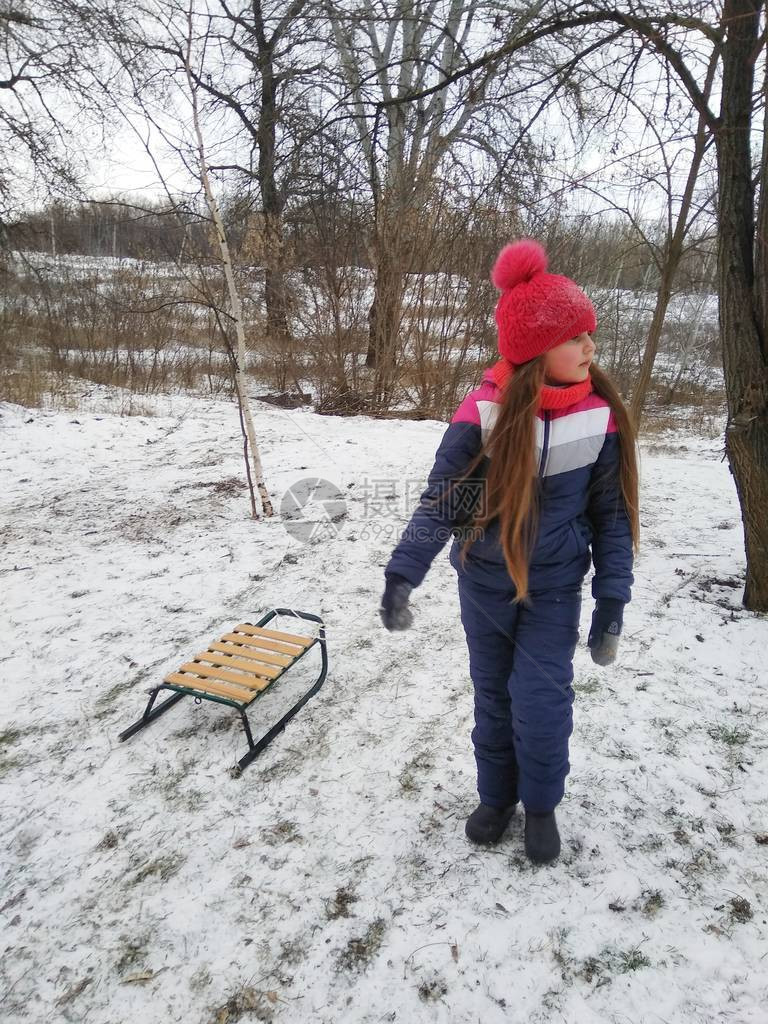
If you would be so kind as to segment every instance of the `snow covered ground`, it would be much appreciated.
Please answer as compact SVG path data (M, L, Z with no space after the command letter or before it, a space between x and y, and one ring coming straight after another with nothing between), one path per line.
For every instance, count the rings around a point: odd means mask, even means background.
M409 633L387 634L377 616L383 566L417 498L445 424L329 417L256 405L266 480L278 510L286 490L305 477L325 477L344 493L347 512L335 529L307 544L292 538L280 516L254 524L243 485L236 409L227 402L185 398L141 399L157 416L119 417L120 398L86 385L91 396L77 413L0 406L0 630L0 791L2 835L0 1002L4 1024L70 1021L115 1024L135 1020L220 1024L234 1021L373 1022L765 1022L768 1002L768 765L766 737L768 620L742 609L743 548L735 490L717 440L672 435L643 449L643 544L618 665L599 670L582 644L576 658L577 701L568 791L558 813L564 853L555 865L534 868L523 856L521 814L497 848L477 851L463 837L463 821L476 802L470 739L472 700L453 570L443 552L412 599L417 624ZM123 745L116 735L140 714L148 687L228 628L276 605L320 612L327 623L330 672L324 688L240 779L227 772L245 744L231 710L186 701ZM273 722L294 692L288 678L253 707L254 724ZM300 665L298 685L314 674L314 653ZM582 640L592 610L585 583Z

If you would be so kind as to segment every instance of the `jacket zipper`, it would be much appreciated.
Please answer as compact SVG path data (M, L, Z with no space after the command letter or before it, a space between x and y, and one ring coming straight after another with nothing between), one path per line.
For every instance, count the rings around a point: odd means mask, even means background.
M550 410L544 410L544 431L541 456L539 467L539 477L543 478L544 471L548 452L548 448L550 425Z

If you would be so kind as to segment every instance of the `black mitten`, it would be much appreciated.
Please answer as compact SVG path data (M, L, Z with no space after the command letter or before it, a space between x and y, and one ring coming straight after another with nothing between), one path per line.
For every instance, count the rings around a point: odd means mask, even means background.
M619 638L622 629L624 602L617 599L598 599L593 613L591 626L588 639L588 644L592 659L596 664L603 666L610 665L615 659L618 650Z
M413 586L403 577L394 573L385 573L386 585L381 601L379 612L384 626L390 631L408 629L412 624L413 616L408 604L409 596Z

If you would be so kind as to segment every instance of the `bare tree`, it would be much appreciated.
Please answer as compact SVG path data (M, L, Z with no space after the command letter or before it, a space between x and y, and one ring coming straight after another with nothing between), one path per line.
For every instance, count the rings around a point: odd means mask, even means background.
M160 0L154 7L142 9L138 32L121 31L112 41L130 82L133 102L144 124L136 128L129 109L123 108L126 120L143 142L170 202L174 202L165 171L142 129L151 126L182 167L193 176L198 192L202 191L209 218L212 242L219 254L219 266L226 289L227 303L218 321L231 360L243 436L243 451L254 519L259 516L254 493L258 491L263 515L270 516L274 514L264 477L246 386L246 329L242 298L231 255L231 248L211 176L211 161L204 133L200 82L208 72L209 48L213 45L210 14L197 12L194 0ZM211 306L208 283L204 276L200 296ZM165 42L161 45L151 43L152 33L158 33ZM135 54L141 59L141 75L136 77ZM234 332L236 345L230 344L229 333Z
M761 0L726 0L723 11L723 84L719 117L714 117L702 94L691 82L689 93L715 133L719 178L718 215L719 234L718 265L721 335L729 416L726 437L727 453L741 503L747 559L747 574L744 603L751 610L768 612L768 397L768 171L768 141L764 132L759 171L760 190L757 194L751 152L751 137L759 109L753 94L755 65L760 59L765 67L765 35L759 23L766 10ZM766 116L764 80L759 87L763 103L762 118ZM674 54L668 55L673 67L677 62Z
M245 332L242 304L233 269L228 241L220 211L210 180L206 151L201 125L197 82L200 74L192 74L194 35L192 11L187 11L187 35L183 52L184 68L189 94L200 179L203 187L206 203L214 226L229 298L230 314L237 341L237 349L235 367L235 380L247 443L245 455L245 463L249 481L253 516L257 518L258 514L254 494L254 482L260 496L263 513L267 516L273 516L273 507L264 481L262 465L246 387L245 366L246 359ZM248 446L254 471L252 480L247 454ZM204 62L205 43L204 39L202 58Z
M601 67L595 58L590 69L592 84L589 101L597 116L587 116L590 137L605 137L606 163L574 180L574 186L603 203L597 213L617 213L628 222L646 261L645 290L655 289L655 303L647 330L638 374L632 373L631 408L636 425L640 427L669 306L676 287L677 274L689 250L714 235L714 201L711 168L704 163L714 139L701 114L692 107L676 78L665 73L665 64L643 39L631 36L623 48L605 47ZM711 95L719 66L719 50L711 49L702 87L707 102ZM647 217L648 204L657 206L659 212ZM676 184L682 173L682 189Z
M206 64L188 70L208 115L224 114L232 135L228 153L211 162L210 171L227 173L240 200L238 205L247 223L249 253L264 267L265 347L283 362L277 376L289 378L299 392L289 314L290 300L286 274L290 264L283 229L285 207L297 190L306 138L314 133L317 119L312 116L305 93L315 87L322 68L315 48L316 30L309 0L292 0L287 4L272 0L214 0L194 5L198 17L206 19L208 43ZM163 6L161 1L144 7L145 15L136 22L133 37L137 47L183 61L177 39L163 33L145 34L145 19Z
M750 149L757 118L766 117L765 82L761 82L756 97L754 78L758 61L765 67L764 0L725 0L719 20L711 21L713 5L699 4L698 17L679 19L685 35L677 38L658 30L652 19L634 15L624 20L656 51L678 78L699 115L701 124L714 135L717 160L718 283L721 339L728 410L725 443L741 506L747 565L744 605L754 611L768 611L768 438L768 235L768 196L765 185L768 174L768 145L764 139L757 175ZM701 73L701 52L720 51L722 67L719 113L712 110L706 79ZM696 33L694 46L687 45L690 33Z
M685 256L694 224L700 214L711 209L708 180L704 182L706 196L697 200L697 193L706 154L713 141L713 137L704 117L698 112L683 189L680 195L676 195L674 184L674 156L670 158L665 142L654 119L648 119L649 127L659 142L658 150L664 165L665 220L661 245L649 247L659 273L659 279L653 316L648 331L638 378L635 385L630 408L638 429L641 424L660 341L679 268ZM705 102L710 100L719 60L719 53L714 48L710 54L702 91Z
M99 81L106 72L98 39L105 20L121 17L122 0L111 3L110 11L97 14L88 0L0 0L0 223L7 221L15 207L42 195L61 196L77 194L86 163L82 135L73 138L71 127L77 122L81 130L96 129L104 125L104 106Z
M301 146L295 138L288 146L285 131L278 132L291 104L291 88L302 80L306 80L319 70L316 66L307 66L307 60L292 61L292 54L307 47L308 40L299 27L309 0L295 0L287 5L272 5L271 9L261 0L240 3L236 9L220 0L227 22L226 41L230 49L248 62L251 90L259 95L255 111L250 103L244 107L239 93L204 80L201 85L214 97L236 112L243 130L254 140L258 155L255 174L261 201L261 228L265 275L266 335L278 342L278 348L289 352L291 345L286 278L286 252L283 228L283 213L290 194ZM250 178L254 172L241 168L241 173Z
M630 395L639 421L680 267L692 251L714 235L713 185L704 158L713 141L677 82L642 38L624 32L618 42L595 37L594 28L589 38L557 32L559 56L550 56L548 77L553 86L542 102L555 110L560 135L544 141L546 168L539 200L523 211L523 230L545 239L553 263L586 283L600 287L595 297L601 320L601 360L611 371L625 395ZM645 299L629 310L620 296L628 281L644 295L655 291L655 303L649 310ZM706 90L710 92L719 56L712 54ZM585 151L590 155L588 165L581 158ZM685 180L682 189L678 182L682 171Z
M751 151L753 131L766 128L765 80L755 92L755 67L766 68L765 0L724 0L722 9L704 0L670 8L664 4L638 3L626 11L598 4L544 4L540 18L524 32L511 34L506 42L464 65L431 87L411 92L397 101L415 103L521 52L536 41L579 28L605 33L606 39L631 32L657 53L680 83L714 140L717 162L718 282L721 338L728 410L725 442L741 506L747 565L744 605L754 611L768 612L768 419L768 191L768 142L765 135L756 173ZM704 89L713 49L719 52L722 64L719 112L715 113Z
M341 103L351 118L373 201L374 220L368 241L369 255L374 273L374 292L369 314L370 334L366 364L375 369L372 388L373 408L387 408L396 379L398 345L407 274L412 271L423 233L423 215L438 172L460 148L474 151L476 169L489 155L512 176L519 154L509 154L509 140L513 136L511 106L499 100L505 77L490 63L456 89L436 90L429 98L407 102L409 96L423 91L429 83L447 80L479 43L491 36L499 8L491 4L468 3L464 0L416 0L407 4L385 0L358 0L345 4L327 1L325 5L338 55L339 75L346 94ZM504 146L493 145L503 138ZM499 154L506 148L506 159Z

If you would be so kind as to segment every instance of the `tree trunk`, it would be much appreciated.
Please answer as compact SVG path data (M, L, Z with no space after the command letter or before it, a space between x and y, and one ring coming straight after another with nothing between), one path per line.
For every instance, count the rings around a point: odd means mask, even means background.
M376 263L373 301L369 311L369 348L365 366L374 368L372 401L374 410L385 411L391 402L395 381L398 347L401 329L406 276L404 266L409 259L398 239L399 231L393 236L388 233L378 235L376 242Z
M762 0L725 0L723 20L728 30L724 48L721 116L716 128L719 186L719 226L718 277L720 301L720 321L728 412L726 448L742 511L747 567L743 604L753 611L768 612L768 407L768 367L765 312L761 298L765 267L760 257L761 280L756 280L754 258L754 191L751 174L750 140L752 91ZM768 170L764 155L760 177L764 192ZM765 195L760 202L764 214Z
M673 232L665 251L660 284L657 294L656 305L646 341L640 373L631 404L631 413L639 431L668 307L677 271L683 254L684 242L688 229L688 220L701 163L707 147L708 132L704 118L700 116L695 139L694 150L680 207ZM709 98L709 87L704 95Z
M234 275L227 237L220 211L211 186L199 115L197 89L191 70L190 52L192 33L190 14L188 18L189 32L185 57L185 70L190 96L200 175L209 212L215 228L230 302L230 308L237 339L237 349L235 371L235 380L244 439L244 454L253 518L259 518L253 488L254 479L259 495L263 512L266 517L271 517L274 512L265 482L247 391L245 371L245 334L241 301ZM248 463L249 447L253 471L253 477Z
M275 162L277 105L276 96L277 82L272 67L272 52L261 54L263 61L261 68L262 78L261 101L258 124L258 143L259 147L258 178L264 218L265 301L266 311L267 335L287 355L290 348L290 334L287 315L287 295L285 279L285 254L282 224L283 206L275 175Z
M281 355L278 367L279 387L284 388L287 377L292 379L300 392L295 372L293 344L288 319L285 248L283 232L284 199L276 178L276 128L279 116L278 93L280 78L275 69L275 50L283 43L277 31L267 39L261 0L256 0L252 7L258 52L258 67L261 78L261 96L257 127L258 159L258 179L264 218L264 250L266 333L273 350Z
M630 408L636 426L639 431L651 379L672 291L672 287L680 259L680 251L675 257L670 246L664 258L661 281L657 293L656 303L651 323L646 340L640 372L633 396Z

